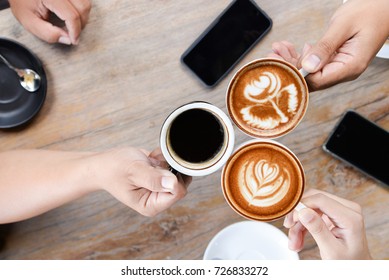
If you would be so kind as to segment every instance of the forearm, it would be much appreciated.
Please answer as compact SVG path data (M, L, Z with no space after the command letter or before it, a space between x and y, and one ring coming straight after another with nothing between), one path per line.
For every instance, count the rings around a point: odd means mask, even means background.
M39 150L21 150L0 153L0 224L18 221L38 215L78 198L88 193L98 189L93 181L93 177L89 173L89 163L90 153L76 152L66 152Z

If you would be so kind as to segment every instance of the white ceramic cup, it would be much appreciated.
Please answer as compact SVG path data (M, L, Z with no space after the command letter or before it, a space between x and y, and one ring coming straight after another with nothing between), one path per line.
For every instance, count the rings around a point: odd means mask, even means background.
M193 176L204 176L215 172L221 168L226 162L232 153L233 152L235 135L232 124L228 116L219 108L211 104L204 102L193 102L184 105L174 110L166 119L162 126L160 136L160 145L163 156L172 169L182 174ZM201 110L211 114L220 124L220 128L223 132L223 140L221 145L215 152L213 156L206 160L201 162L189 162L178 155L172 146L170 139L170 133L172 125L176 119L184 113L190 110L194 110L195 109ZM186 149L191 150L191 145L189 142L186 148L185 143L181 143Z

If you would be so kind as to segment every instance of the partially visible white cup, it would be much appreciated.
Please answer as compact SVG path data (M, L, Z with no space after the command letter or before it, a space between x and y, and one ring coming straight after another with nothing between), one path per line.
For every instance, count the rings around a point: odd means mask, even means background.
M232 124L228 116L219 108L211 104L204 102L193 102L184 105L173 111L167 118L162 126L160 136L160 145L163 156L172 169L182 174L193 176L204 176L215 172L224 165L232 153L234 148L234 140L235 136Z
M299 258L298 253L289 249L288 248L288 237L279 229L273 225L264 222L242 221L230 225L224 228L213 237L209 243L204 253L203 259L206 260L287 260L298 260Z

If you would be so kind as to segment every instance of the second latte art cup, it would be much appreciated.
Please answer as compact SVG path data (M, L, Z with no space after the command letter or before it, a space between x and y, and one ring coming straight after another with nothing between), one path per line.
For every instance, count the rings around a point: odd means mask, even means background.
M234 211L240 215L248 219L260 221L270 221L278 219L286 215L298 206L303 207L300 202L305 186L305 176L303 167L301 163L293 152L285 146L273 140L253 140L245 143L235 151L226 164L222 173L222 188L225 199Z

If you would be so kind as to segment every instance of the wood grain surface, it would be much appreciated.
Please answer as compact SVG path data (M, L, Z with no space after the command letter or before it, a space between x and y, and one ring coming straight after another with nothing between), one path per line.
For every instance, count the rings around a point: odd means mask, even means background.
M0 11L0 36L15 40L25 45L41 59L47 72L49 85L46 101L41 111L31 123L19 128L0 131L0 151L30 148L61 150L99 151L121 146L133 146L151 149L157 147L160 128L167 115L175 108L188 102L200 100L212 103L226 112L225 91L235 69L214 89L206 89L180 63L180 55L231 1L225 0L212 1L204 0L110 1L94 0L89 22L82 34L80 44L72 47L46 44L27 32L16 20L9 9ZM194 179L187 196L167 211L153 218L145 218L104 192L95 193L29 220L2 227L4 243L0 253L0 259L201 259L209 241L221 229L243 219L230 209L221 194L220 171L208 176ZM389 259L389 189L379 184L323 152L322 145L343 113L350 107L389 131L389 59L375 58L369 67L357 80L335 86L327 90L311 93L307 115L294 131L278 140L296 153L305 168L307 188L317 188L357 202L363 207L370 250L375 259ZM304 42L314 43L323 33L332 14L340 4L341 0L312 0L280 1L256 0L274 21L272 31L236 66L267 55L274 41L288 40L302 49ZM312 238L307 236L305 249L300 252L300 259L320 259L319 251ZM236 129L236 144L242 143L250 139ZM271 223L286 233L281 220Z

